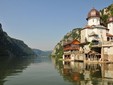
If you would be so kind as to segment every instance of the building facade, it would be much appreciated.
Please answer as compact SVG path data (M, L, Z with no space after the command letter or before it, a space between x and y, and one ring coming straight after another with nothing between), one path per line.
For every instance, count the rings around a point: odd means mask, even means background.
M97 60L97 61L102 60L104 60L113 61L113 51L112 53L113 47L113 17L111 17L109 18L107 23L107 27L106 27L102 25L101 24L101 19L99 11L93 8L93 9L90 10L86 19L87 20L87 24L81 31L81 44L84 43L83 49L85 53L87 58L87 59L91 60ZM92 59L90 55L91 54L93 53L91 52L96 53L93 55L96 56L96 54L98 54L102 55L99 57L92 57L94 58ZM88 55L87 57L87 55L87 53ZM88 56L90 56L89 58Z
M63 46L64 53L63 56L63 60L67 60L69 61L72 60L70 61L79 60L79 61L82 60L83 62L83 57L82 56L78 56L80 48L80 42L78 40L74 40L71 42L65 43Z
M107 22L107 26L102 25L101 20L100 12L94 8L90 10L87 16L86 21L87 19L87 24L81 31L81 36L80 41L76 40L73 41L65 44L63 44L64 52L63 56L63 60L72 60L89 61L109 61L113 62L113 51L112 53L113 49L113 17L111 16L109 17Z

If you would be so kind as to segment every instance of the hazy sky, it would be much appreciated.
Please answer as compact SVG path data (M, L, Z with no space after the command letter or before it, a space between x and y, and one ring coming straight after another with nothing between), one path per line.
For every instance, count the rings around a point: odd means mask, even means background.
M19 39L24 41L29 47L34 48L38 48L42 50L52 50L57 43L58 42L59 42L66 33L70 31L74 28L79 27L84 27L86 24L87 23L86 18L89 11L89 10L93 8L93 7L99 10L106 7L111 4L113 3L113 0L0 0L0 22L1 22L3 26L3 30L7 32L11 37Z

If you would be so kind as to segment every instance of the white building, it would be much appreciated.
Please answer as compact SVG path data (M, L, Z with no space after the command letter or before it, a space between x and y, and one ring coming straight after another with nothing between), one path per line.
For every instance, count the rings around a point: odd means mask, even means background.
M81 33L81 43L85 44L84 45L83 48L85 53L87 53L92 50L91 49L95 48L93 49L98 49L98 53L100 50L100 54L102 54L102 50L101 50L103 47L103 54L106 55L110 56L112 57L107 57L106 56L107 60L113 61L113 51L112 53L113 49L113 41L112 43L113 39L113 17L110 17L108 20L107 27L106 27L102 25L101 26L101 21L100 12L93 8L93 10L92 8L88 14L87 18L86 19L88 23L87 24L82 30ZM90 47L91 45L92 42L92 47Z

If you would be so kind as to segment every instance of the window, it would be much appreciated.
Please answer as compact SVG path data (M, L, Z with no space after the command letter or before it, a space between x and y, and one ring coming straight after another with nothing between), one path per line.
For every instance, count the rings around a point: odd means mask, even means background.
M109 37L107 37L107 41L109 41Z

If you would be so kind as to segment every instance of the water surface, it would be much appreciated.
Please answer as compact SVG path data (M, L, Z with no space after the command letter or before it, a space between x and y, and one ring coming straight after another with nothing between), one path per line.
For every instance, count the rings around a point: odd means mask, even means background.
M56 61L55 59L51 59L48 57L39 57L35 59L23 59L5 60L0 61L0 85L113 85L113 64L98 64L92 63L74 62L68 62Z
M30 59L24 60L11 61L9 65L7 62L9 61L4 62L6 63L2 62L2 65L5 65L2 67L1 65L1 69L0 71L4 71L5 72L1 72L0 81L1 82L0 85L71 85L71 83L70 82L66 82L64 81L62 76L57 72L59 71L55 69L55 67L51 61L52 60L48 57L43 57L39 58L38 56L38 58L34 60Z

